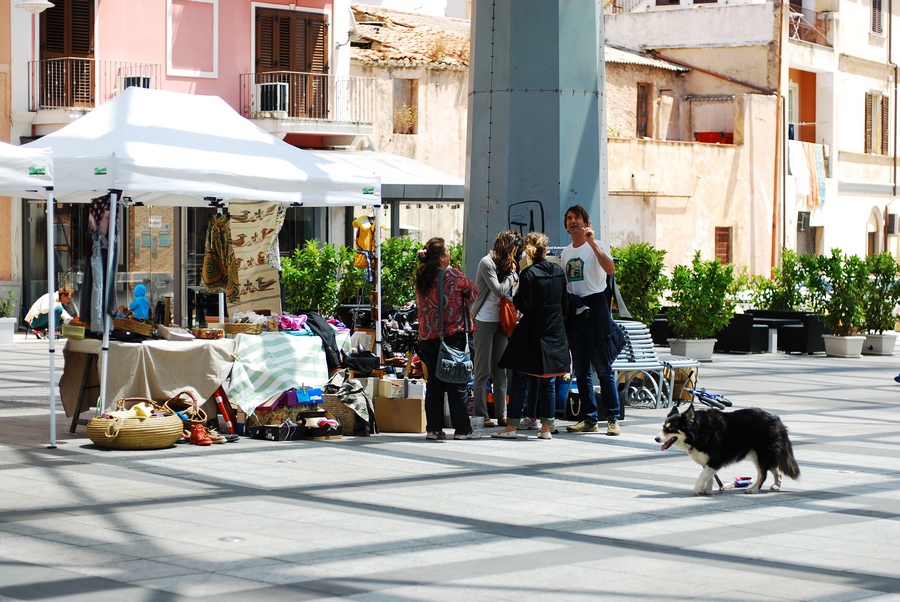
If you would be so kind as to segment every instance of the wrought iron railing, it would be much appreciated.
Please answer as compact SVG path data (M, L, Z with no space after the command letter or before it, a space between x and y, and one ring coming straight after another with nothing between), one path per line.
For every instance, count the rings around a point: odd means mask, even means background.
M68 57L29 62L29 111L49 109L92 109L109 100L129 86L157 89L162 65Z
M375 123L376 78L279 71L243 74L240 77L240 101L241 113L249 119L274 118L289 118L351 123Z
M790 38L832 48L833 44L828 35L828 19L824 13L791 5L789 16L790 20L789 27L789 32Z

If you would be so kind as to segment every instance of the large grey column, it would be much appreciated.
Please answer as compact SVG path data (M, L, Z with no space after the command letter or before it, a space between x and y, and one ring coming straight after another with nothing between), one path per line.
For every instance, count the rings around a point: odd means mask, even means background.
M605 242L608 223L608 190L606 172L606 128L603 78L602 5L598 0L475 0L473 9L468 122L467 190L465 232L467 274L473 278L478 261L490 249L499 230L542 231L550 236L552 246L562 246L571 242L562 222L566 207L578 203L589 211L596 231Z

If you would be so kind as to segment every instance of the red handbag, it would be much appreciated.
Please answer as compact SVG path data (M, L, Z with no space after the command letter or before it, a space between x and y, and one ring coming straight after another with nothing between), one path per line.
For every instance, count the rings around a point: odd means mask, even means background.
M517 323L517 310L512 300L506 296L501 296L499 303L500 327L503 333L508 337L512 335Z

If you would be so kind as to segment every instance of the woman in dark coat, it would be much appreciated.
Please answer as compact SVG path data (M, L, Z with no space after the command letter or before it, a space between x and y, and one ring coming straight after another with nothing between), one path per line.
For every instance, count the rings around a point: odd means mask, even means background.
M568 300L565 275L561 267L544 258L550 241L546 235L540 234L534 237L533 264L521 273L518 290L513 299L517 308L523 315L511 337L499 366L526 374L529 379L529 386L537 388L539 395L537 414L542 425L538 438L551 440L555 414L555 395L552 378L569 372L570 357L563 319L568 309ZM510 418L507 427L498 433L498 438L514 438L518 420ZM531 248L525 251L531 255Z

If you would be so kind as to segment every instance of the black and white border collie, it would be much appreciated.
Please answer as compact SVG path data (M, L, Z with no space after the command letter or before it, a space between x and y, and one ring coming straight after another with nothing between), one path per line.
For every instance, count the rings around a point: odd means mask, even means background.
M770 471L775 480L770 489L774 491L781 489L782 473L793 479L799 478L800 471L793 454L792 447L786 428L778 417L759 409L741 409L728 413L713 409L695 410L692 403L682 414L674 407L666 419L661 432L654 440L662 445L662 451L672 447L687 451L691 458L704 467L693 489L694 495L709 495L712 491L712 483L717 472L723 467L748 458L757 465L758 477L744 493L757 494Z

